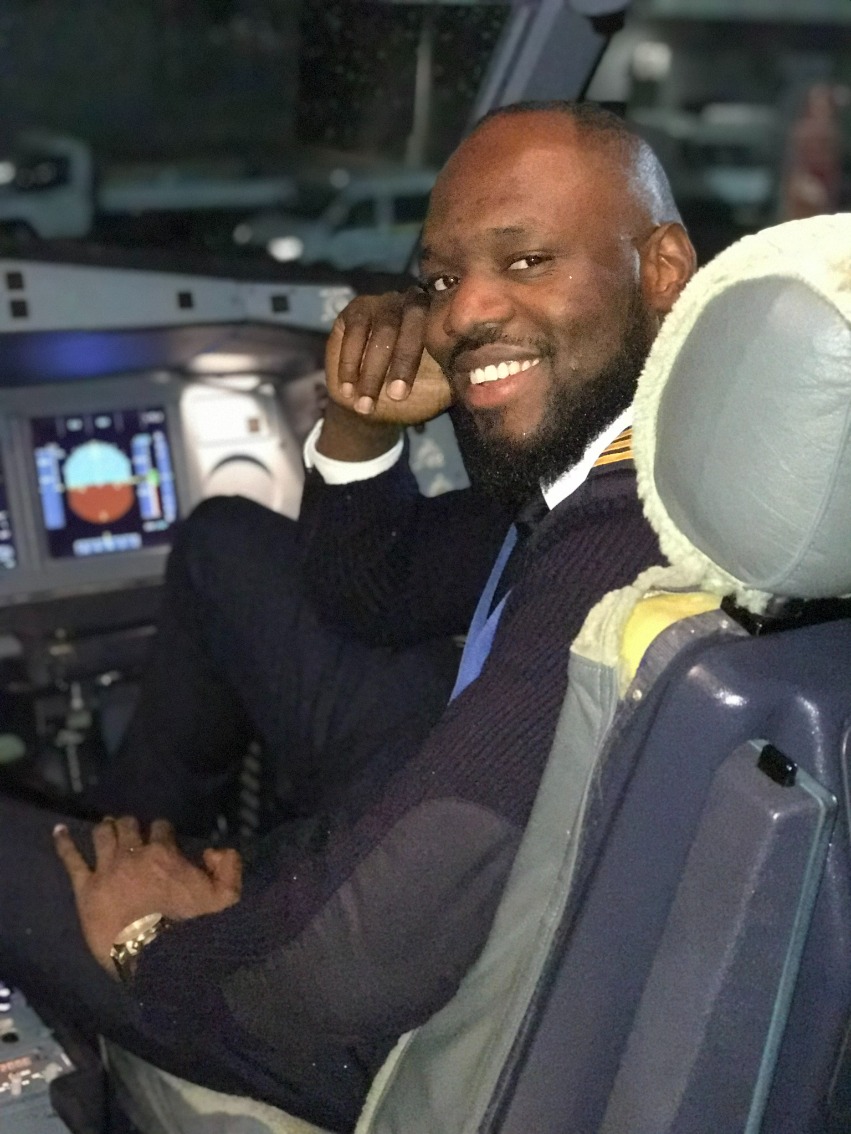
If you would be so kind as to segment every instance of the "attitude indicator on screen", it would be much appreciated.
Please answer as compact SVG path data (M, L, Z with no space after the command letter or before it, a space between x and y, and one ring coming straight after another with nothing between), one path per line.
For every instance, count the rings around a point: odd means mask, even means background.
M79 557L136 550L167 543L178 514L171 453L165 426L165 412L162 407L35 419L31 421L36 469L44 525L52 557Z

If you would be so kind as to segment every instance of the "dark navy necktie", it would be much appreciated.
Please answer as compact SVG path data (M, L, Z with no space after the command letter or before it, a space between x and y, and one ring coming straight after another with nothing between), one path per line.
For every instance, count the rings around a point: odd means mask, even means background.
M491 607L497 605L510 590L518 576L528 542L541 521L550 514L550 509L540 489L520 509L514 521L514 528L516 532L516 541L497 582L492 600Z
M525 545L535 526L550 511L542 494L539 490L537 495L522 508L508 533L477 605L466 640L455 685L450 696L450 701L460 694L479 674L492 645L494 636Z

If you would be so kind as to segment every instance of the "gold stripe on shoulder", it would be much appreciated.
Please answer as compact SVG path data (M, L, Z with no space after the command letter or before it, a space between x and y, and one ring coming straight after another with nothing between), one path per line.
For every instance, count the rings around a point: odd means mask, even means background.
M623 461L629 461L633 460L632 437L632 428L628 427L612 441L596 460L593 467L599 467Z
M631 463L633 458L631 450L620 454L603 455L597 460L592 468L600 468L608 465L619 464L624 464Z

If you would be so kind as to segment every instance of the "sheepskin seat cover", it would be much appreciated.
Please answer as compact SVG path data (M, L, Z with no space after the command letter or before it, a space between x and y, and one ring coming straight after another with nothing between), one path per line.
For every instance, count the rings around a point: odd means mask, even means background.
M751 610L763 610L771 595L806 599L851 594L851 214L841 214L785 223L740 240L695 275L666 320L648 358L635 402L634 443L640 490L648 518L658 532L665 555L703 589L719 594L732 593Z

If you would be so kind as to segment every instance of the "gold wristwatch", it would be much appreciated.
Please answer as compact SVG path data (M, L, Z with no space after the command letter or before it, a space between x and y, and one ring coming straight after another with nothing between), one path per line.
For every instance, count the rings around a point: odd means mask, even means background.
M156 912L144 916L127 925L118 935L110 951L110 955L120 978L124 982L130 981L134 975L138 956L141 951L174 923L161 913Z

